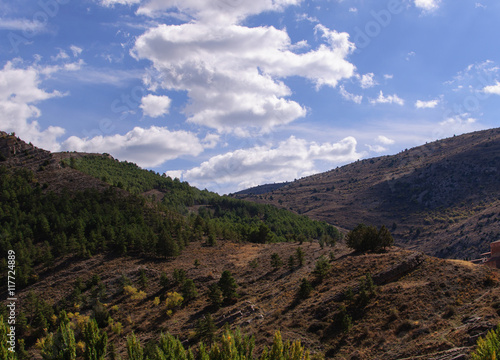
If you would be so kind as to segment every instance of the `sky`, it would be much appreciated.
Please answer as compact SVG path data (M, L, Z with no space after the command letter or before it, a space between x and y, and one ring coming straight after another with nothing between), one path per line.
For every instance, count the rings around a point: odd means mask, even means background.
M0 0L0 131L13 132L27 142L52 151L73 151L104 153L209 190L224 194L261 184L288 181L335 168L357 160L391 154L435 140L500 125L500 2L496 0L206 0Z

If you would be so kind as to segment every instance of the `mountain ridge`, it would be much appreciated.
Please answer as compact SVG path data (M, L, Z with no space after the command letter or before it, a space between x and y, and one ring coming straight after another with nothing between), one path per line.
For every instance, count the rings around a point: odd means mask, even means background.
M362 160L319 174L308 176L268 193L256 195L232 195L237 198L272 204L334 224L340 228L352 229L358 222L377 225L384 224L392 229L398 244L405 247L418 249L432 255L453 258L473 258L488 250L490 242L500 239L500 219L496 215L500 209L500 185L497 174L500 170L500 129L496 128L462 135L430 143L392 155ZM488 222L477 228L483 219L492 219Z

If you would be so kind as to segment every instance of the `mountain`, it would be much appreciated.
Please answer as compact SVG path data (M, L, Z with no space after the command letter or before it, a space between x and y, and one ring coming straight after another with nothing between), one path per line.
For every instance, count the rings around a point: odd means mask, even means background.
M238 198L276 205L316 219L324 220L341 228L352 229L359 223L378 225L384 224L392 231L398 245L444 258L474 258L489 250L489 243L500 239L500 129L491 129L432 142L394 155L363 160L323 173L304 178L264 194L254 195L233 195Z
M394 247L382 253L355 253L347 247L334 227L276 207L223 197L114 159L106 154L51 153L27 144L12 134L0 133L0 246L3 254L15 254L16 287L12 296L4 286L0 292L3 299L16 297L17 359L83 358L103 344L104 334L107 338L108 358L164 360L171 351L176 359L190 358L179 349L190 347L197 357L203 350L198 341L210 342L214 335L220 348L213 347L206 359L218 359L217 350L233 359L246 343L238 333L255 337L254 359L267 347L272 347L265 360L283 359L277 330L285 341L298 341L316 358L351 359L465 359L474 349L476 341L500 321L500 271L463 261L438 259L419 252ZM10 314L5 306L0 312L0 354L6 357L7 329L4 323ZM7 283L7 272L12 266L5 256L0 262L0 282ZM162 337L161 333L174 335L180 339ZM233 332L221 338L227 328Z

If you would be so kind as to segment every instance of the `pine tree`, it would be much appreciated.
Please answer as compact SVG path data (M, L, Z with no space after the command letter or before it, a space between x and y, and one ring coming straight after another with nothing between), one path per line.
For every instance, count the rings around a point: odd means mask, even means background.
M143 348L140 343L140 340L136 337L134 333L131 334L131 335L127 337L127 351L129 360L143 360Z
M217 283L213 283L209 288L208 296L210 300L212 307L216 309L219 309L223 302L223 294L220 288Z
M58 329L55 334L51 333L49 334L42 345L41 354L44 360L76 360L76 345L74 333L66 316L65 311L60 316L61 321Z
M210 345L215 341L215 333L217 330L217 328L212 317L210 313L207 313L203 318L198 321L197 326L196 332L197 338Z
M230 271L226 270L222 273L222 274L218 284L222 292L225 301L235 298L237 296L236 289L238 286L235 280Z
M280 257L277 253L273 253L271 256L271 265L275 270L279 269L282 265L283 263Z
M96 321L92 318L85 326L83 335L85 341L85 345L84 360L104 360L106 356L107 348L107 335L104 331L100 331Z
M183 284L182 287L182 295L184 298L186 302L188 302L198 296L198 291L197 293L195 282L191 279L186 279Z
M304 264L305 256L305 254L301 247L298 247L296 251L297 260L300 267L301 265L301 268Z

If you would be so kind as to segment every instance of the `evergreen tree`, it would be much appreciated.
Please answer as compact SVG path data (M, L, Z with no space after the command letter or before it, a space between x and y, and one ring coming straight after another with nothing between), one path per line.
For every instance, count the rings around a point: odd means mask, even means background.
M297 260L300 267L301 265L301 268L304 264L305 258L305 254L301 247L298 247L296 251Z
M107 334L103 331L99 330L97 323L93 318L85 326L83 334L85 345L84 360L104 360L106 356L107 348Z
M70 326L69 321L66 321L64 312L63 312L58 330L55 334L51 333L47 336L42 346L41 353L44 360L76 360L76 345L74 332Z
M310 282L305 278L304 277L301 281L301 282L298 293L298 297L301 299L305 299L309 297L311 292L312 292L313 288Z
M219 309L223 302L223 294L218 284L216 283L215 283L210 286L209 287L208 296L210 300L211 304L214 309Z
M281 267L283 263L280 257L277 253L273 253L271 256L271 266L276 270Z
M226 270L222 272L222 274L220 279L218 283L218 285L221 290L223 295L224 301L230 300L236 297L237 296L236 289L238 286L235 280L230 271Z
M194 281L191 279L186 279L183 284L182 287L182 295L186 302L188 302L197 297L198 295Z
M210 345L215 341L215 333L217 328L212 317L210 313L208 313L198 320L196 332L197 338L206 343Z
M143 360L143 353L144 351L139 339L138 340L134 333L131 334L131 335L127 337L127 352L129 360Z

